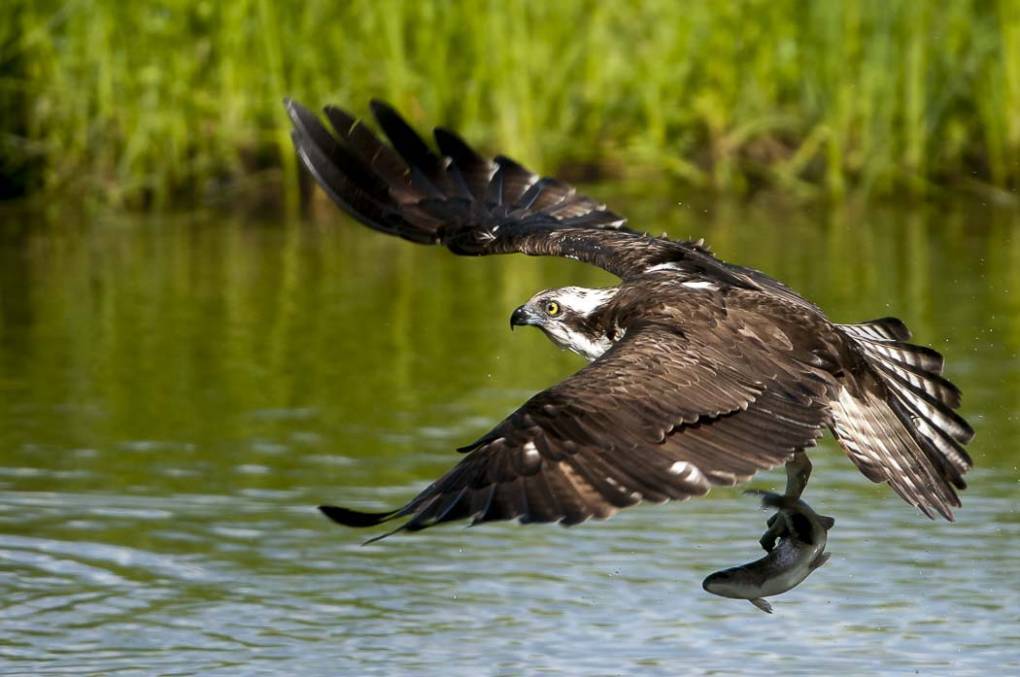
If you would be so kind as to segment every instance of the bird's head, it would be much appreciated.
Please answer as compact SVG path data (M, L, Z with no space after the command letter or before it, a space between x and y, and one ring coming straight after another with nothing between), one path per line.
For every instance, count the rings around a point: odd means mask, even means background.
M616 337L611 338L606 332L606 322L600 320L599 313L617 292L616 288L595 289L572 286L542 291L514 310L510 318L511 329L517 326L531 325L539 328L558 346L571 350L591 361L597 358L609 348Z

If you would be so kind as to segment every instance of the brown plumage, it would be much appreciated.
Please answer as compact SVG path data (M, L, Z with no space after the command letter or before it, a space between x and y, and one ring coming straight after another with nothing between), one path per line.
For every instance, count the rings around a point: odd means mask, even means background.
M361 527L406 517L397 530L417 530L452 520L578 523L592 517L604 518L642 500L657 502L703 495L714 485L732 485L788 460L794 452L812 446L828 427L866 478L884 483L927 515L951 518L971 462L963 448L974 432L954 410L961 403L958 389L941 376L942 357L931 349L909 344L907 327L893 317L857 325L833 325L818 308L763 273L717 260L703 244L655 237L626 228L622 218L559 180L538 177L508 158L484 159L451 131L436 129L437 155L392 108L374 101L371 110L392 145L383 144L365 125L337 107L325 108L333 132L299 104L287 101L295 146L305 166L338 205L370 228L419 243L440 244L461 255L518 253L567 257L596 265L622 278L618 287L596 290L571 287L541 292L515 311L510 324L535 324L555 342L593 360L586 368L533 397L482 438L461 449L467 457L400 509L373 514L325 505L321 511L339 523Z

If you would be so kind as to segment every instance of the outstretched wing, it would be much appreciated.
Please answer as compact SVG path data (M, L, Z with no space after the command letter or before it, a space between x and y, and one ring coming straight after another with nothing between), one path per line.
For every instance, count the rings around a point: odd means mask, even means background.
M740 286L758 289L758 283L748 275L717 260L700 244L654 237L627 229L624 219L590 197L577 193L571 185L553 178L541 178L507 157L483 158L454 133L438 127L433 134L441 155L436 154L390 106L374 100L370 107L391 145L383 144L366 125L343 110L329 105L324 111L335 133L326 129L316 116L298 103L288 100L285 105L293 124L292 138L303 164L332 199L347 212L370 228L422 244L442 244L458 255L482 255L516 253L558 256L589 262L623 278L640 274L655 265L667 263Z
M554 387L539 393L478 441L466 447L467 457L398 511L369 514L329 505L320 509L333 520L349 526L369 526L400 517L410 518L396 530L419 530L442 522L471 518L473 523L517 518L522 522L560 522L570 526L592 517L603 518L643 500L657 502L703 495L714 485L730 485L749 479L755 472L784 462L795 451L814 444L827 424L827 381L806 364L793 368L790 354L762 345L752 349L737 320L706 310L700 322L686 323L682 333L658 324L631 328L626 336L601 358Z

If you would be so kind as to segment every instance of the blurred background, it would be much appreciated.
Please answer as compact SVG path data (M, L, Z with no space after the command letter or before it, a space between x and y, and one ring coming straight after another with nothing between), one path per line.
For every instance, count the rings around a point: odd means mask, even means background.
M446 2L6 0L0 4L0 379L0 672L271 674L744 674L901 673L976 675L1020 673L1020 451L1020 0L809 2ZM287 95L316 108L334 102L365 116L372 96L389 100L421 130L450 125L485 152L505 152L540 172L567 177L641 229L706 240L722 258L771 273L845 323L895 315L947 358L946 375L964 391L962 413L975 426L974 467L955 523L929 522L880 485L871 485L828 438L820 442L806 499L837 522L829 537L833 560L795 590L775 599L776 616L701 591L707 573L756 558L765 516L735 487L687 503L632 508L608 521L572 528L491 524L475 529L443 528L360 547L366 535L329 524L313 506L332 502L372 510L399 506L461 458L453 449L480 436L531 395L580 368L580 358L554 349L538 331L506 331L511 310L543 287L614 284L612 276L572 261L521 257L460 258L371 232L346 218L315 190L295 160L282 104ZM759 474L753 487L782 489L782 470Z
M421 125L451 125L485 148L501 150L526 164L588 176L663 175L700 188L743 193L768 185L796 195L927 194L945 187L1012 199L1020 176L1020 7L1016 0L809 2L802 0L742 0L738 2L431 2L310 0L306 2L176 0L130 3L107 0L7 0L0 9L0 171L6 196L56 191L117 205L165 207L226 199L246 189L294 201L297 172L280 101L290 95L315 107L335 101L363 114L371 97L385 98Z

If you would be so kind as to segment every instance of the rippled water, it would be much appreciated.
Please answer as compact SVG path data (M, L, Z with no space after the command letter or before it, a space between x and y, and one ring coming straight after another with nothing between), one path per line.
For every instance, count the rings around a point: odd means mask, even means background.
M948 375L965 390L964 410L979 432L971 450L977 464L956 523L929 522L882 487L869 484L828 440L814 453L815 471L806 498L838 521L829 538L833 559L796 590L774 599L775 615L700 590L706 573L756 557L765 515L735 488L689 503L634 508L606 521L570 528L508 524L441 528L361 547L365 534L330 525L313 507L327 501L377 509L400 504L460 457L452 449L477 436L528 396L580 366L577 358L555 350L538 332L507 332L509 311L538 289L567 283L602 284L612 278L573 262L512 257L467 260L377 236L334 216L296 223L242 222L215 216L89 220L78 224L7 215L0 228L0 670L6 673L89 671L368 674L662 673L882 671L969 674L1020 671L1020 472L1020 216L989 207L804 211L781 205L677 204L664 189L597 188L641 227L706 238L722 256L777 274L844 322L897 313L927 342L948 353ZM782 487L782 470L757 477L758 487Z

